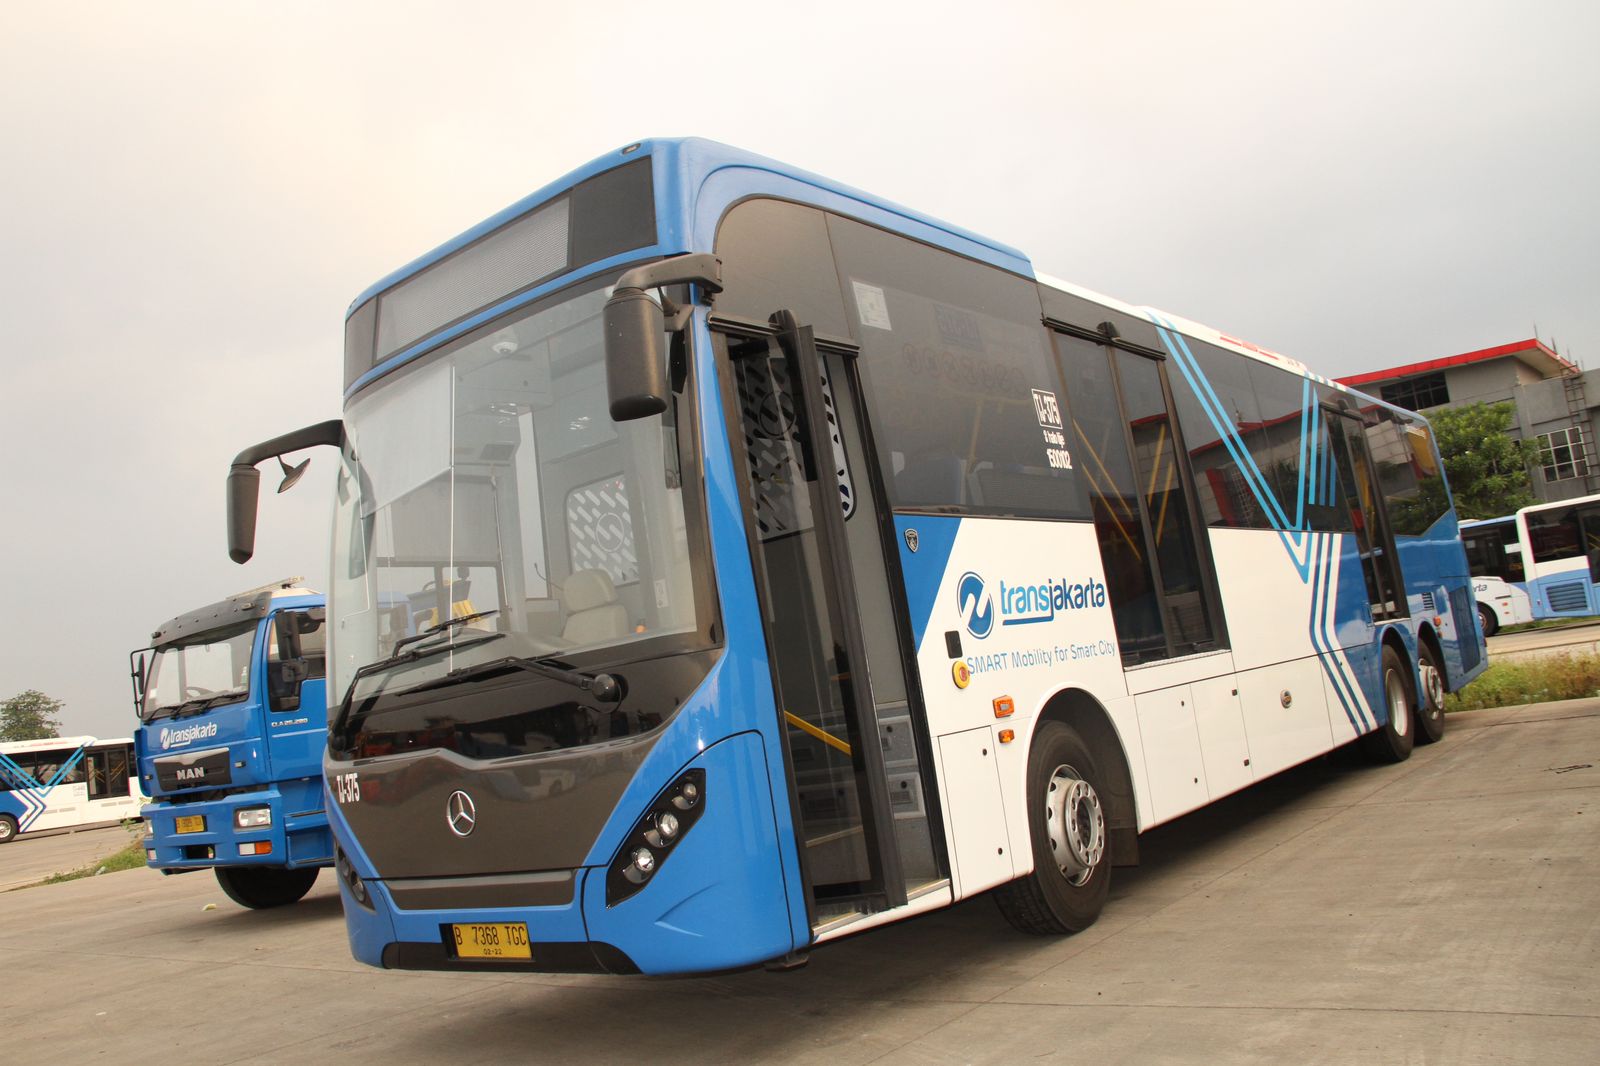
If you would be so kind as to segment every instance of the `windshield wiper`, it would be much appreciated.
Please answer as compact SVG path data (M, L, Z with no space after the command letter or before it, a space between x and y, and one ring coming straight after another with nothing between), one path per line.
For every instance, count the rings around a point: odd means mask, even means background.
M416 634L402 638L396 642L392 651L391 658L397 655L402 648L415 644L433 635L449 631L467 623L491 616L497 613L497 609L491 609L444 620Z
M621 683L613 675L603 672L590 674L563 665L553 658L515 657L511 656L452 670L444 677L420 686L412 691L420 691L511 669L519 669L566 683L589 693L598 703L619 703L623 695Z
M248 690L238 689L211 693L207 695L190 699L174 705L166 705L156 708L145 721L153 721L166 717L180 717L183 711L192 710L196 712L205 710L224 702L238 699L248 695Z

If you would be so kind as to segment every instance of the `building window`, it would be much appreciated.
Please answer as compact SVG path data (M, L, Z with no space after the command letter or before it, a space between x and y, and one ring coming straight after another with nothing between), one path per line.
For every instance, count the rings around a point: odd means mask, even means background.
M1544 474L1547 483L1586 477L1588 473L1584 450L1583 433L1581 427L1574 426L1539 436Z
M1383 400L1393 405L1414 411L1450 403L1443 371L1408 379L1382 386L1380 395Z

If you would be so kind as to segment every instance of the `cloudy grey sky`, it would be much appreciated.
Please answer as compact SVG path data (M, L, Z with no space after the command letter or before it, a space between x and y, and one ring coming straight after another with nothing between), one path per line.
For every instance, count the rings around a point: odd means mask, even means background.
M0 5L0 490L0 554L8 569L0 621L0 699L33 687L66 701L66 731L125 736L132 726L125 657L165 618L282 575L325 579L331 479L327 452L293 494L263 500L257 559L241 569L225 558L221 491L228 460L244 445L339 413L341 322L350 299L376 279L587 159L643 136L701 134L801 165L1022 248L1043 272L1206 322L1341 375L1540 335L1589 366L1600 366L1600 69L1600 6L1590 2L1177 3L808 1L769 16L754 0L701 0L667 12L659 5L552 3L80 2Z

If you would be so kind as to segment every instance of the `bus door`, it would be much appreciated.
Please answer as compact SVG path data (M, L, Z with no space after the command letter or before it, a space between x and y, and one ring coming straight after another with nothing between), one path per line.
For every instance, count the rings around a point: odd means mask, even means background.
M1356 414L1330 407L1325 408L1341 490L1354 527L1374 623L1406 616L1408 611L1397 553L1362 419Z
M778 313L771 332L718 333L730 427L734 427L752 558L761 601L777 703L785 734L790 796L814 931L845 919L903 905L911 896L945 882L933 840L926 734L900 603L899 562L864 412L851 348L831 346L820 354L810 328L798 328L787 311Z

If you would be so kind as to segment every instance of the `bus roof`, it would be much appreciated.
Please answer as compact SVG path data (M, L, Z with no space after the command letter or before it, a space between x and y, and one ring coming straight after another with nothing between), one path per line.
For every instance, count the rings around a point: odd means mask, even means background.
M736 167L785 176L930 228L966 247L967 254L1029 277L1034 276L1028 258L1017 249L834 180L770 158L704 138L647 138L603 155L549 183L372 284L349 304L347 317L372 298L553 199L583 181L647 155L655 159L658 245L629 253L629 258L676 254L692 250L687 229L702 185L716 172Z

